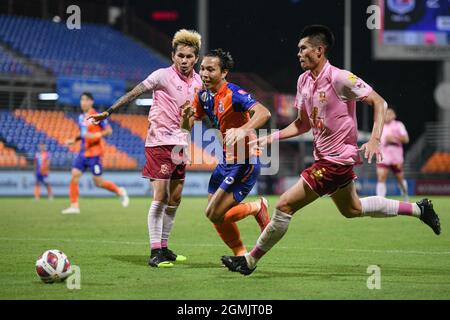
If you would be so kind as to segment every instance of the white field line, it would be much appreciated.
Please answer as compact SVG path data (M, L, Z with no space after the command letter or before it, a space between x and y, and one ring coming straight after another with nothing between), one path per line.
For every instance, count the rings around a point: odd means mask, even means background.
M436 255L450 255L450 251L427 251L405 250L383 250L340 248L325 248L293 246L275 246L279 249L287 249L321 251L348 252L377 253L404 254ZM0 237L0 241L23 242L49 242L49 241L57 243L61 242L78 243L108 244L127 245L140 245L147 246L149 242L139 241L128 241L106 240L73 239L57 239L35 238L16 238ZM224 247L220 244L194 244L178 243L177 246L180 247Z

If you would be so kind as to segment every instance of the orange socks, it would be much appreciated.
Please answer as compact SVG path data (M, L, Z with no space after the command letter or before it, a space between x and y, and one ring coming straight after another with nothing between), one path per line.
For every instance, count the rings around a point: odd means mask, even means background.
M114 193L119 194L119 187L118 187L111 181L107 181L105 180L102 187L103 188Z
M78 204L79 190L78 186L78 182L70 182L69 189L69 196L71 204Z
M242 203L235 206L230 209L225 213L224 218L224 223L228 223L235 222L241 220L250 215L255 215L259 212L260 208L260 202L258 199L258 201L247 203Z
M214 224L217 231L222 239L226 244L233 252L235 256L240 256L246 254L246 249L242 242L240 238L240 233L236 223L232 222L233 223L228 223Z
M40 187L39 185L35 185L34 190L34 195L35 199L40 199Z
M47 184L46 188L47 186L47 191L48 197L52 197L53 196L52 192L52 188L51 188L50 184Z

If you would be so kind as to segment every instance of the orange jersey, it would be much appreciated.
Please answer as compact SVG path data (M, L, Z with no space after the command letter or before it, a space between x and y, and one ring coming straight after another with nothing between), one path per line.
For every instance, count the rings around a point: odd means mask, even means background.
M95 133L103 131L109 124L107 120L102 120L99 124L95 124L90 121L86 120L89 115L92 115L97 113L93 108L91 111L85 114L80 114L78 119L78 123L80 130L81 143L80 154L84 154L84 157L90 157L103 156L104 146L103 138L89 138L85 136L89 133Z
M193 105L195 109L194 119L202 119L205 115L209 118L215 128L219 129L223 136L225 135L227 129L238 128L242 126L250 120L249 109L258 102L252 98L250 94L246 92L238 86L232 83L225 82L215 95L208 90L201 90L195 95ZM236 149L233 156L236 159ZM224 151L226 154L226 149L224 145ZM248 157L248 153L246 150L246 157ZM248 136L246 141L248 144Z
M50 168L50 158L48 152L45 151L36 153L35 157L36 169L36 173L39 174L43 176L47 176L49 174Z

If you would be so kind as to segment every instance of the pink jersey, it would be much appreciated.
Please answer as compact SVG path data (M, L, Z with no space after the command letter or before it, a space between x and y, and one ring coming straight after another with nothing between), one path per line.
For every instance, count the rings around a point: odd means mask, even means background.
M409 137L405 127L403 123L399 121L394 120L387 123L385 123L382 134L381 139L381 150L383 157L383 161L380 163L387 165L391 165L402 164L404 160L403 157L403 147L401 141L395 142L387 142L385 137L390 136L399 139L403 136Z
M178 72L173 64L171 67L158 69L147 77L142 83L150 90L153 90L153 104L150 109L148 117L150 124L147 134L145 146L148 147L164 145L187 145L187 141L186 134L181 131L180 127L181 113L180 107L188 100L193 101L195 92L201 88L202 82L199 75L194 70L192 77L187 77Z
M310 71L306 71L299 77L297 86L296 107L306 113L309 119L309 125L312 130L314 139L314 154L315 160L323 159L342 165L353 165L361 162L358 151L357 138L356 102L365 99L373 90L369 85L348 71L337 68L327 62L318 77L314 79Z

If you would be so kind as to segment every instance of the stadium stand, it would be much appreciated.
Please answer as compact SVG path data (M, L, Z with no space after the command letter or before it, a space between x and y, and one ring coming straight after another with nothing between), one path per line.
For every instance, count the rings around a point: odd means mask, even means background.
M5 145L1 140L0 143L0 167L26 167L27 165L27 161L25 157L18 155L14 149L5 146Z
M23 154L30 163L38 150L38 145L41 141L47 145L47 149L52 155L51 163L53 167L64 167L71 162L73 155L67 148L59 144L58 141L49 137L43 132L39 130L21 118L16 117L13 112L5 111L0 111L0 138L9 146L13 146L19 153Z
M0 46L0 73L11 74L26 75L30 75L33 73L32 72L28 67L24 65L20 62L15 59L12 55L7 52Z
M423 173L450 173L450 152L434 152L431 157L430 156L424 165L421 169L422 174Z
M57 141L60 145L64 145L65 141L78 135L79 134L79 130L75 121L73 120L79 115L75 113L65 114L60 111L51 111L31 110L17 109L15 112L15 116L21 118L30 125L33 125L36 129L45 133L49 137ZM107 142L105 145L105 155L103 164L106 168L129 169L133 169L137 167L137 161L129 156L127 153L119 150L113 145ZM77 143L69 149L68 152L78 152L81 144ZM71 158L70 154L66 154L67 158Z
M69 147L64 146L65 141L78 135L79 131L76 122L79 113L71 112L35 110L25 109L17 109L13 112L0 111L0 137L9 145L16 147L18 151L24 154L23 160L14 160L14 150L8 147L8 161L0 162L0 166L6 166L19 161L21 165L26 165L26 158L31 164L40 142L44 142L52 156L52 167L59 168L69 168L74 157L78 151L81 144L77 143ZM105 151L103 162L105 168L122 169L134 169L141 168L145 163L144 143L148 122L146 115L129 115L119 114L114 116L110 123L113 129L113 134L106 138ZM188 165L188 170L212 170L217 162L215 157L209 154L199 145L192 143L189 152L192 159L202 159L206 163L198 164L192 164ZM139 124L133 127L132 123Z
M50 70L57 76L71 76L98 77L136 81L141 81L150 73L156 69L167 66L167 62L150 49L144 47L129 37L107 26L88 23L84 23L81 29L68 32L65 23L56 23L50 20L17 16L0 15L0 40L30 59ZM16 63L13 67L21 72L26 72L26 68L21 67Z

